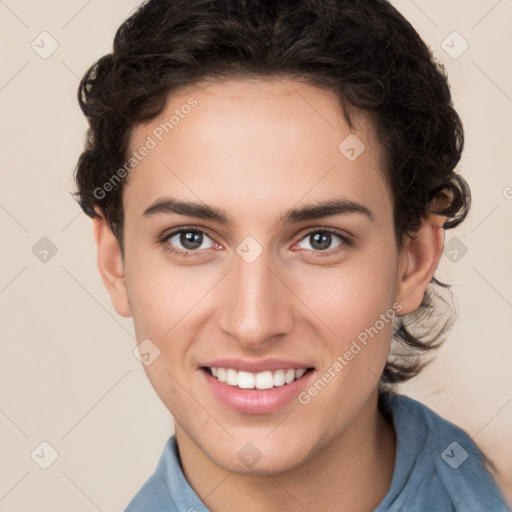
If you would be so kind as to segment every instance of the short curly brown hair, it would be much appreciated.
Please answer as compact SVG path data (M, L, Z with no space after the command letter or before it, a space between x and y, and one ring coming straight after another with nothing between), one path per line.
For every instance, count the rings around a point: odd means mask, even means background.
M83 76L78 91L79 104L89 123L85 147L75 170L76 196L84 212L91 217L96 216L95 207L101 211L123 250L122 182L107 194L94 193L126 162L131 132L138 124L151 120L163 111L169 94L181 87L209 79L252 77L287 77L330 90L336 94L348 123L353 128L351 112L357 108L372 116L384 156L384 171L393 196L396 239L399 245L419 228L422 220L430 211L445 216L444 229L453 228L466 217L470 204L470 190L464 179L453 171L460 160L464 142L463 124L454 109L445 70L408 21L387 0L149 0L141 5L120 27L116 33L112 52L100 58ZM380 390L394 392L395 384L415 376L426 363L418 358L421 353L438 346L450 320L445 320L437 335L429 338L415 333L408 327L407 314L395 328L392 351L379 382ZM428 287L422 304L413 316L412 328L429 319L437 304L432 298L437 285L445 286L434 278Z

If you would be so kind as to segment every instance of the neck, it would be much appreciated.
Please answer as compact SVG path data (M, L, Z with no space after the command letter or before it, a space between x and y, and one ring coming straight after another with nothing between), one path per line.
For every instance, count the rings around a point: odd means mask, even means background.
M176 424L176 437L179 449L182 468L189 483L211 512L261 512L271 510L303 511L308 510L328 510L362 512L373 510L381 501L389 489L395 464L396 436L393 426L386 420L377 407L377 393L375 392L356 418L345 431L332 442L299 465L285 472L261 474L237 474L222 468L210 460L180 426Z

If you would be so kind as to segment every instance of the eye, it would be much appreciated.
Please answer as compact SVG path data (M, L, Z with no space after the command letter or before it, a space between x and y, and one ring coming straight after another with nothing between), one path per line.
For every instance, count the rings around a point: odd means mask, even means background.
M161 241L166 249L183 256L189 256L202 250L210 249L214 247L214 242L206 233L198 229L186 228L181 228L163 236Z
M337 252L338 248L350 245L350 239L346 236L332 230L324 229L316 229L318 230L308 232L298 243L300 245L302 241L306 241L305 247L301 247L304 249L311 250L317 252ZM332 248L333 238L339 240L339 243L335 246L334 251L327 251Z

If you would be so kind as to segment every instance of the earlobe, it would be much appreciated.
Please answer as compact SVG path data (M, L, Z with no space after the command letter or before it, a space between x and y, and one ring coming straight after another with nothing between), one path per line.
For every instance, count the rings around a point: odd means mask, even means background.
M124 271L124 265L120 247L118 241L107 224L104 218L101 216L93 218L93 233L97 248L97 262L100 274L110 296L114 308L118 314L124 317L131 317Z
M402 306L401 315L415 311L421 304L425 291L435 272L442 254L444 243L444 231L443 227L444 217L432 214L424 220L419 230L406 240L406 244L400 255L396 299Z

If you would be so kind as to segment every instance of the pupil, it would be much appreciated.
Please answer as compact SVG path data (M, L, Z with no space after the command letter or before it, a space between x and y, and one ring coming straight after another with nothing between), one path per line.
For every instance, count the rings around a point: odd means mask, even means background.
M324 250L328 248L330 244L331 240L331 234L329 233L314 233L316 234L312 235L313 239L312 247L320 250Z
M201 246L202 241L202 237L201 233L191 232L185 232L181 234L180 241L185 248L190 249L195 249Z

